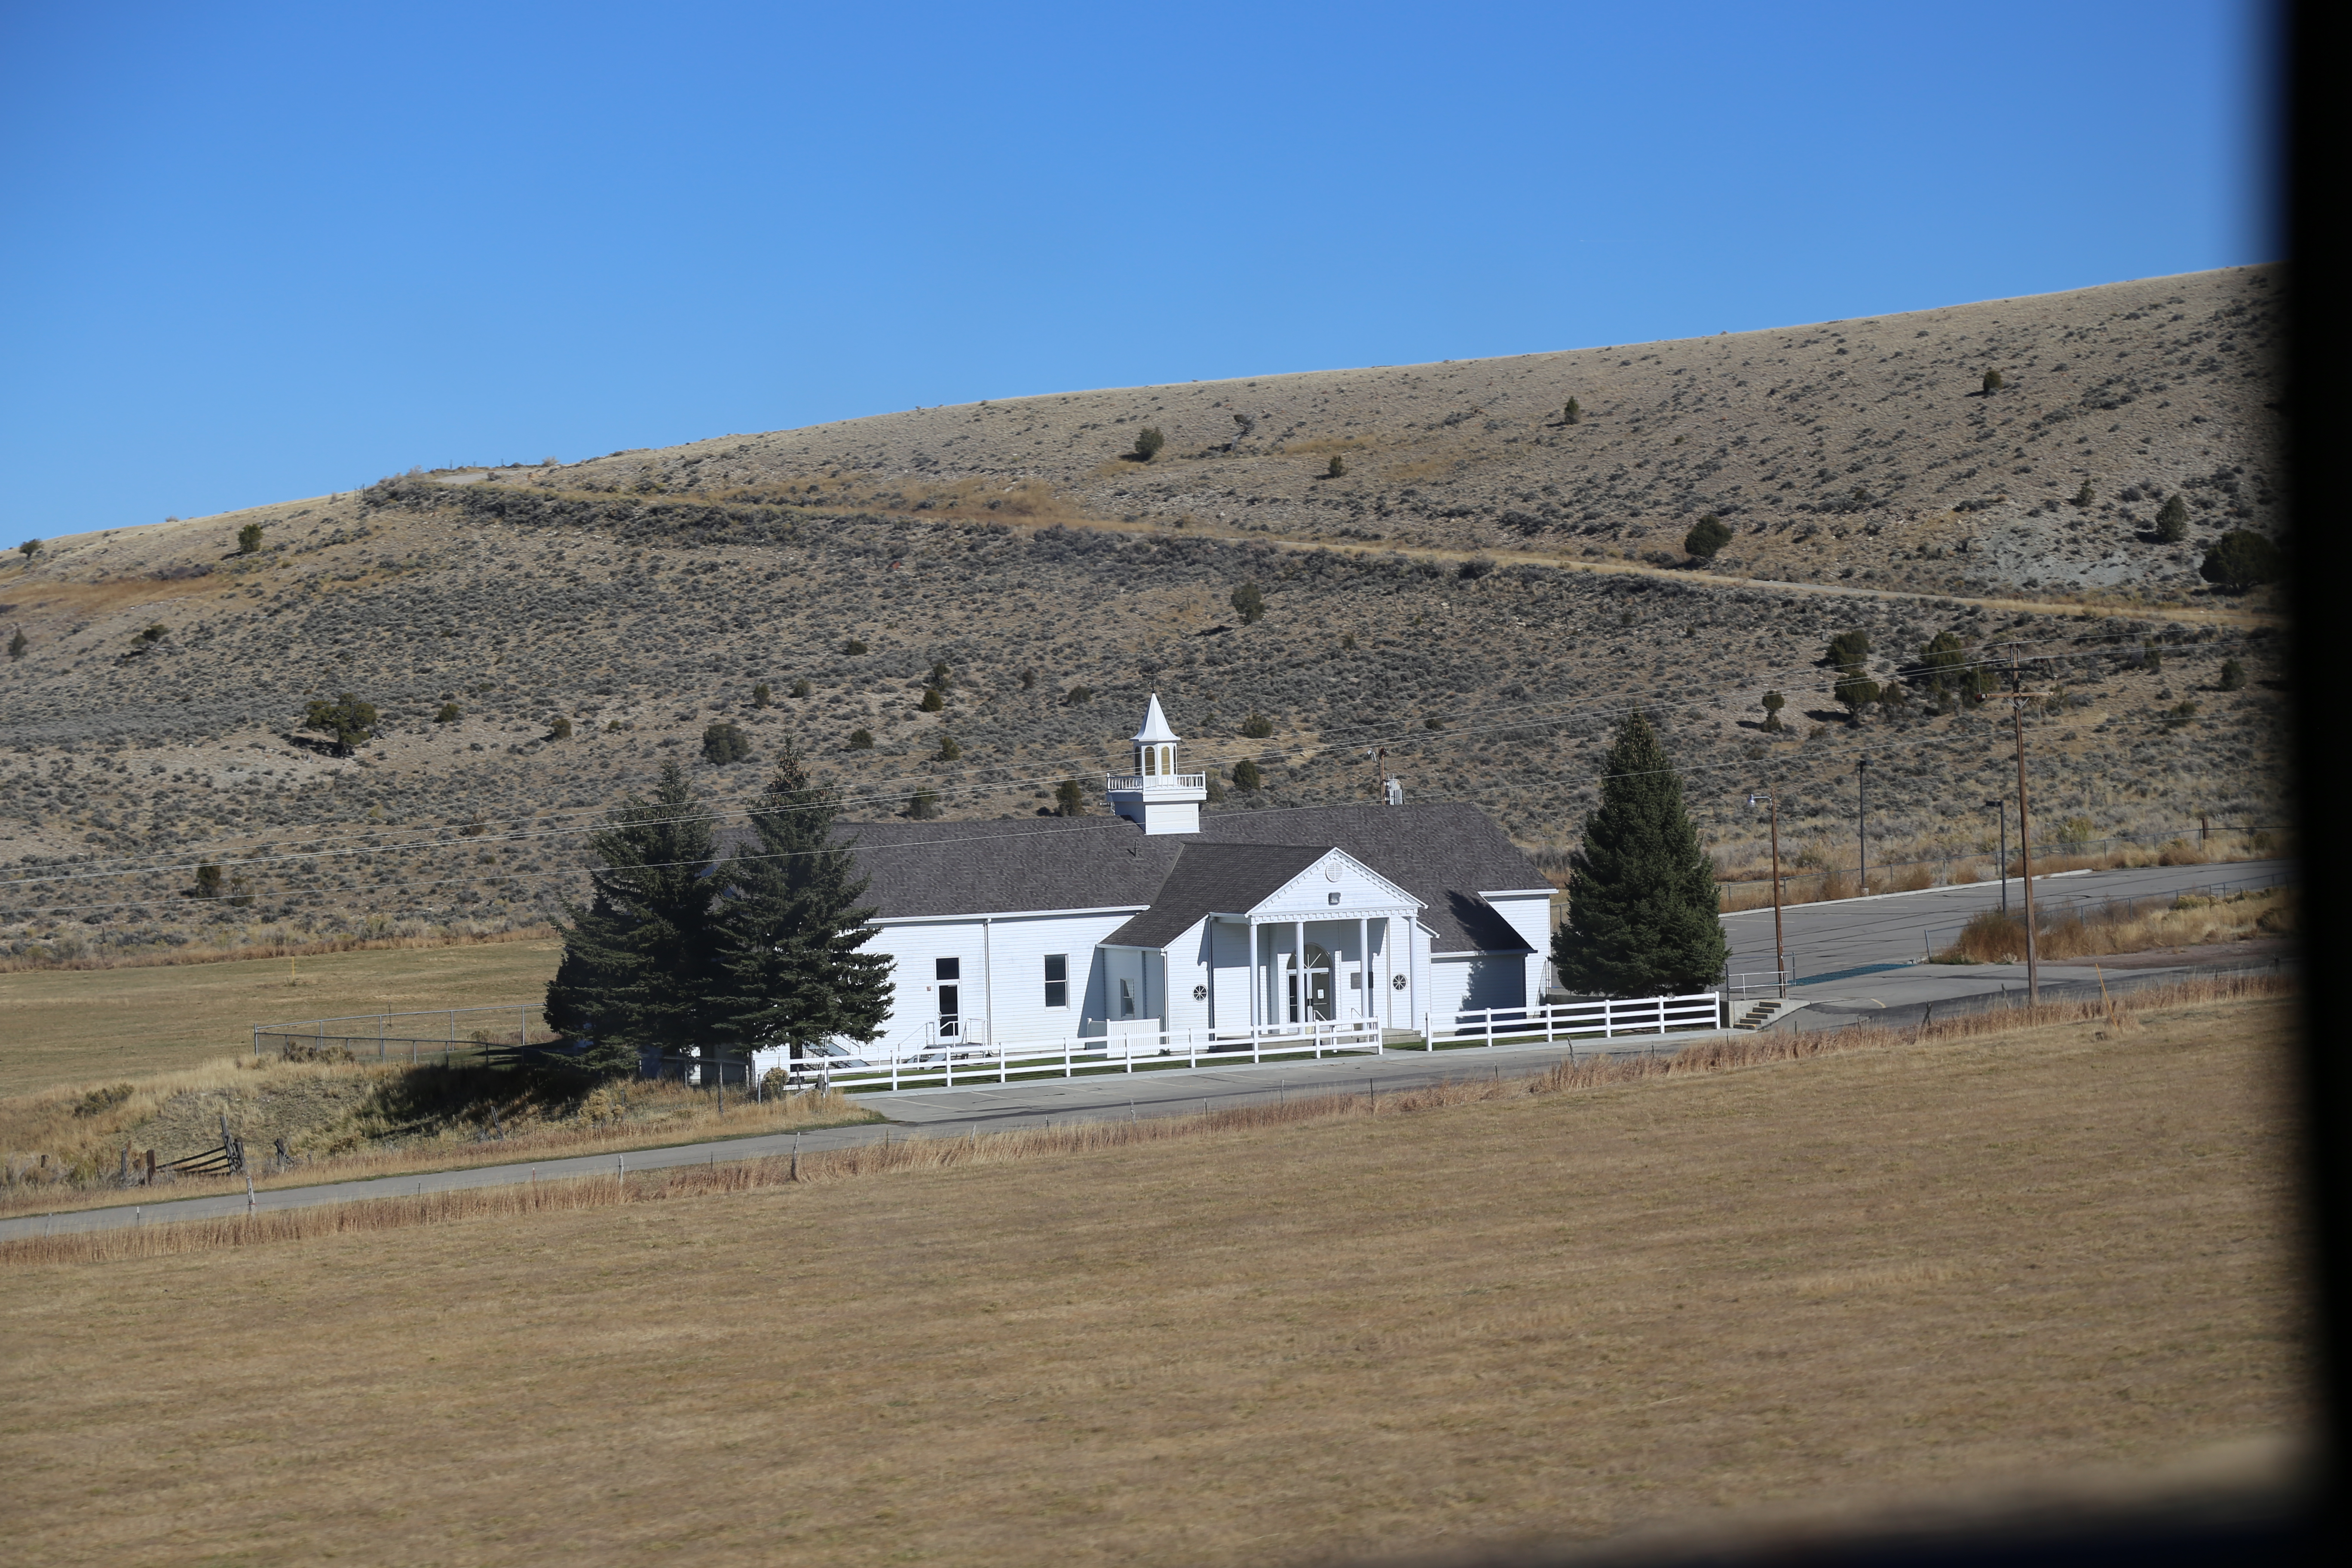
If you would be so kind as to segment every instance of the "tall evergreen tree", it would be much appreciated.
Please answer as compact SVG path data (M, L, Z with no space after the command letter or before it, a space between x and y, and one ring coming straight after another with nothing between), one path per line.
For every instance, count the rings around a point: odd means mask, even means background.
M1714 984L1727 958L1712 867L1684 805L1679 781L1651 724L1635 713L1622 725L1607 760L1600 807L1586 819L1581 847L1570 858L1570 919L1555 932L1552 958L1563 986L1582 994L1640 995L1693 992Z
M722 1016L714 910L723 882L709 873L714 851L714 818L694 794L677 763L667 763L651 799L632 797L616 809L588 843L600 866L590 874L593 897L586 909L567 905L563 958L548 988L544 1016L551 1027L593 1037L595 1047L586 1065L603 1071L630 1071L640 1049L678 1050L707 1043Z
M889 1012L894 989L888 955L859 952L871 938L872 908L857 906L868 884L856 874L855 856L833 834L839 802L833 792L813 785L797 748L787 742L773 776L750 817L757 838L726 864L730 893L719 917L723 1033L740 1049L784 1044L797 1058L808 1046L832 1038L875 1039Z

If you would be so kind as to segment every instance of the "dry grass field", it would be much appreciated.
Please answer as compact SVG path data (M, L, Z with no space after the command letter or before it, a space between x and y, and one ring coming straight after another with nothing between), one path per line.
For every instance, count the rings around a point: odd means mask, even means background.
M538 1002L561 954L552 938L188 964L0 973L0 1096L189 1069L247 1047L254 1024L370 1012Z
M1591 1538L1650 1521L2106 1464L2147 1468L2214 1444L2299 1427L2304 1356L2281 1093L2289 1005L2253 999L1695 1076L1153 1141L1086 1152L106 1262L14 1266L5 1300L12 1462L0 1487L18 1560L578 1563L691 1554L698 1563L1267 1563L1539 1537Z

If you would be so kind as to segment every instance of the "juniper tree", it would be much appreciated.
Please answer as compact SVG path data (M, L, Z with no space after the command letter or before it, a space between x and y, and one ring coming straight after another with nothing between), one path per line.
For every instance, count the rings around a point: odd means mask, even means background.
M307 705L302 728L329 734L336 754L349 757L359 743L373 737L378 721L377 709L347 691L332 702L316 699Z
M257 522L248 522L239 528L236 537L237 554L249 555L259 552L263 538L263 526Z
M1710 560L1735 537L1731 529L1713 513L1702 517L1685 537L1684 547L1688 554L1699 559Z
M566 903L567 925L558 922L564 952L547 991L544 1016L551 1028L594 1041L584 1066L614 1075L635 1069L640 1050L678 1050L701 1043L726 1016L720 1003L715 906L723 883L711 874L716 821L692 791L677 763L667 762L650 799L630 796L589 839L588 850L599 864L590 871L592 899L586 909Z
M1138 460L1149 463L1165 445L1165 436L1157 426L1146 426L1136 437L1132 456Z
M1580 402L1572 395L1564 405L1562 424L1569 426L1573 426L1580 423L1582 419L1582 412Z
M837 1037L868 1042L877 1037L889 1011L894 990L889 956L859 951L871 940L873 908L859 906L868 882L856 875L852 846L835 835L838 796L811 782L797 749L787 741L773 774L750 816L753 837L723 868L729 892L718 917L720 1034L741 1048L786 1045L796 1058L813 1045Z
M1962 637L1947 629L1921 647L1920 668L1940 710L1955 702L1972 703L1980 700L1992 689L1990 675L1972 655Z
M1712 865L1685 807L1680 783L1654 731L1645 719L1634 713L1622 724L1605 763L1601 805L1585 821L1581 844L1570 858L1570 916L1553 936L1552 961L1564 987L1582 994L1640 995L1692 992L1713 984L1727 962Z
M1787 703L1782 694L1776 690L1768 690L1762 697L1760 704L1766 713L1766 719L1762 727L1766 731L1778 732L1785 728L1779 715Z
M1261 787L1264 782L1261 771L1253 760L1244 759L1233 764L1231 772L1232 780L1235 788L1245 791L1254 791Z
M2155 533L2158 542L2176 543L2185 541L2188 535L2189 517L2189 510L2183 497L2177 492L2167 500L2156 518Z
M21 659L29 646L29 641L21 628L17 628L9 640L7 650L11 659Z
M740 727L730 721L719 721L707 726L701 740L702 753L706 761L715 765L724 766L748 759L752 750L750 738Z
M1086 815L1087 791L1076 779L1066 779L1055 787L1055 814L1064 817L1075 817Z
M2233 530L2225 533L2208 550L2199 572L2207 581L2232 590L2242 591L2276 580L2285 571L2283 552L2267 538L2252 531Z
M1254 583L1246 583L1235 588L1230 595L1230 602L1244 626L1253 625L1263 616L1265 607L1262 593Z

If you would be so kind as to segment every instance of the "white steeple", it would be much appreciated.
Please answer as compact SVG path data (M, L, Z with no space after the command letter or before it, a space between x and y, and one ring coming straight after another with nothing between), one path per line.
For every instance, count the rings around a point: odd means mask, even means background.
M1200 805L1205 798L1205 775L1178 772L1179 737L1168 724L1156 692L1151 697L1141 726L1134 737L1135 771L1128 775L1108 775L1106 785L1114 812L1139 824L1148 835L1198 832Z
M1142 726L1131 739L1137 742L1177 742L1179 739L1167 723L1158 697L1155 692L1150 698Z

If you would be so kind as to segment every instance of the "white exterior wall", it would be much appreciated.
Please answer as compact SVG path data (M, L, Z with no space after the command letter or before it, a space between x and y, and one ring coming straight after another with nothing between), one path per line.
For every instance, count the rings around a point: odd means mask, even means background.
M1230 1032L1246 1029L1251 1025L1248 927L1239 921L1210 920L1206 924L1213 971L1194 983L1209 984L1212 994L1208 1002L1202 1005L1203 1026Z
M1525 993L1529 1003L1541 1003L1544 987L1544 969L1549 955L1551 888L1538 889L1516 889L1481 893L1533 951L1526 959Z
M1218 921L1204 919L1185 931L1166 948L1164 973L1167 993L1166 1028L1171 1032L1187 1031L1205 1032L1213 1027L1213 1015L1224 999L1213 969ZM1196 988L1207 988L1209 995L1198 999L1192 994Z
M934 960L950 955L961 959L959 1005L969 1018L987 1017L991 1038L1001 1042L1053 1039L1102 1032L1104 987L1097 945L1136 911L1123 910L1098 912L1022 915L879 923L865 951L889 954L895 961L893 1010L877 1042L851 1048L872 1060L909 1054L924 1048L938 1015ZM1051 952L1068 954L1068 1005L1055 1010L1045 1006L1044 957Z

